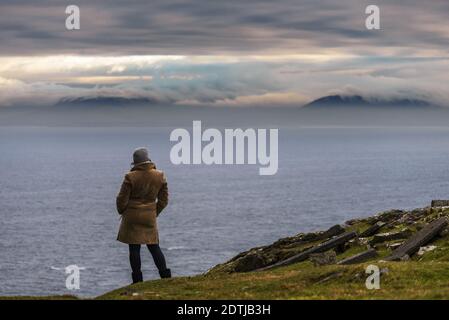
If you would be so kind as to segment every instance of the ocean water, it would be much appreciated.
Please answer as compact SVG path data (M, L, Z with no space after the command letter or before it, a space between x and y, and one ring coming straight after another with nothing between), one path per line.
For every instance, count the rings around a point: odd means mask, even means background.
M273 176L258 176L258 165L209 166L201 165L172 165L168 154L173 143L169 141L170 128L121 128L0 127L0 295L76 294L82 296L94 296L130 283L130 274L127 246L115 240L120 220L115 208L115 197L125 172L129 169L130 155L134 147L149 146L153 159L159 168L165 171L169 181L170 203L159 219L161 246L174 275L191 275L203 272L249 248L267 244L280 238L303 232L324 229L352 218L366 216L386 209L424 207L434 198L449 198L449 128L279 128L279 172ZM66 288L64 268L73 264L82 267L79 290L71 291ZM158 278L157 271L146 248L141 248L144 279Z

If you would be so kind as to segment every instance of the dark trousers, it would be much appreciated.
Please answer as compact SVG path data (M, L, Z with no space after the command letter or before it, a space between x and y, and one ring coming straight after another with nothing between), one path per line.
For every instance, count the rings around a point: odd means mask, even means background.
M141 244L129 244L129 255L131 267L133 273L138 274L141 272L141 261L140 252ZM158 244L153 244L149 245L146 245L151 254L155 263L156 267L158 268L159 272L163 272L167 269L166 264L165 258Z

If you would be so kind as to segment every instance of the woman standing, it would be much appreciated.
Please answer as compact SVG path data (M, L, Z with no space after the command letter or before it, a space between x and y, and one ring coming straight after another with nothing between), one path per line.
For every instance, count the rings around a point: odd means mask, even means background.
M165 174L161 171L157 170L153 162L149 158L147 148L137 148L133 154L133 158L132 169L126 174L116 201L118 213L122 216L122 219L117 239L119 241L129 245L129 255L132 272L132 279L133 283L142 282L143 280L141 269L140 248L142 244L146 245L150 252L159 271L161 278L171 278L171 271L166 266L165 258L159 246L159 240L157 224L157 217L168 204L168 189Z

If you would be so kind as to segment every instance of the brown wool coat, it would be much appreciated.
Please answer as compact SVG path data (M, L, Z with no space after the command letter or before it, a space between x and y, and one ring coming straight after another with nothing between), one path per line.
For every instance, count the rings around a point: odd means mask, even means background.
M117 239L118 241L129 244L155 244L159 243L157 223L157 217L168 204L168 191L167 182L164 173L156 169L155 164L148 162L133 167L130 172L126 174L119 193L116 199L117 211L122 217Z

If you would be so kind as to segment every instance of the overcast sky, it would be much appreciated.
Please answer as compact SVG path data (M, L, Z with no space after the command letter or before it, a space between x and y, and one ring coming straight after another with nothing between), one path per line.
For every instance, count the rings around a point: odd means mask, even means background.
M408 96L428 99L441 103L449 101L446 85L449 81L449 0L283 0L279 1L251 0L177 0L143 1L93 0L55 1L0 0L0 106L28 104L50 104L65 96L115 96L150 97L165 103L215 105L273 105L298 106L320 96L332 93L356 93L374 96ZM65 29L65 7L71 3L81 8L81 30L71 31ZM365 7L370 4L379 5L381 12L381 30L366 30L365 25Z

